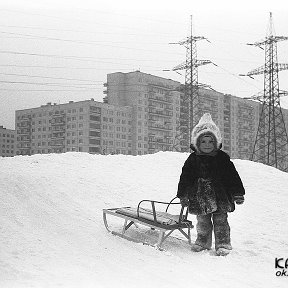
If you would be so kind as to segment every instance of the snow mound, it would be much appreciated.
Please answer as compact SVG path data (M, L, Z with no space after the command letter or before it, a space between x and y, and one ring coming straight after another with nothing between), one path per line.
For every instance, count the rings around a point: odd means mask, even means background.
M164 253L152 247L134 243L112 235L104 228L101 209L128 206L136 206L141 199L150 199L169 202L175 196L181 169L189 154L172 152L160 152L155 154L142 156L108 155L92 155L84 153L75 153L23 156L0 159L0 288L29 287L164 287L235 287L286 287L288 278L284 276L276 276L275 258L288 257L288 230L286 225L288 196L287 190L288 174L262 164L241 160L233 160L246 188L245 203L229 215L233 250L228 257L216 257L213 251L196 254L190 251L188 246L177 233L164 242ZM153 244L157 241L157 232L141 227L126 231ZM111 219L112 225L121 229L122 222ZM192 241L197 236L193 228ZM195 225L195 217L189 216Z

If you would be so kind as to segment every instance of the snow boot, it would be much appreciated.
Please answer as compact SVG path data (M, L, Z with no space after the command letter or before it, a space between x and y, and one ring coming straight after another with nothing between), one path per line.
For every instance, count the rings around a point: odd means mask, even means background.
M225 248L221 247L216 250L216 255L219 256L227 256L230 252L232 250Z
M200 252L204 250L208 250L210 249L201 246L197 244L191 244L191 251L196 252Z

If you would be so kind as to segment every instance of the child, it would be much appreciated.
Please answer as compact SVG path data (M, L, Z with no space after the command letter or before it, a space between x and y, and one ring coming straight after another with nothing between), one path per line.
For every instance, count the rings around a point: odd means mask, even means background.
M197 215L197 238L194 244L192 244L191 250L195 252L199 252L206 249L211 249L212 243L212 232L214 227L215 247L217 255L227 255L232 249L230 238L230 229L227 212L233 212L235 208L234 200L238 204L243 204L245 191L242 182L234 165L230 160L230 156L221 150L222 142L221 134L219 129L213 121L210 114L206 113L201 118L198 124L194 127L191 137L191 149L194 150L185 162L183 167L178 186L177 196L183 205L188 207L189 213Z

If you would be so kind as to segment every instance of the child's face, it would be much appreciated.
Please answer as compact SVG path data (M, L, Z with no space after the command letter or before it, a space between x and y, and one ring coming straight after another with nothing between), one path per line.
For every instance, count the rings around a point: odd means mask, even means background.
M203 136L200 140L199 149L201 152L206 153L211 153L214 149L214 139L210 136Z

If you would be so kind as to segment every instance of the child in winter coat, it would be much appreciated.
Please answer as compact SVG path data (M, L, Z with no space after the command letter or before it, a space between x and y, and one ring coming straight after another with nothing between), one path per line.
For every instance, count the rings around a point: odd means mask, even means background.
M183 167L178 186L177 196L183 205L188 207L189 213L197 215L197 238L195 242L191 247L192 251L199 252L206 249L211 249L212 245L212 232L214 227L215 247L217 255L227 255L232 248L230 237L230 227L228 221L228 212L233 212L235 209L235 204L243 204L245 191L241 180L237 171L228 154L221 150L222 142L221 134L219 129L213 121L210 114L206 113L201 118L198 124L194 127L191 137L191 147L193 151L185 162Z

